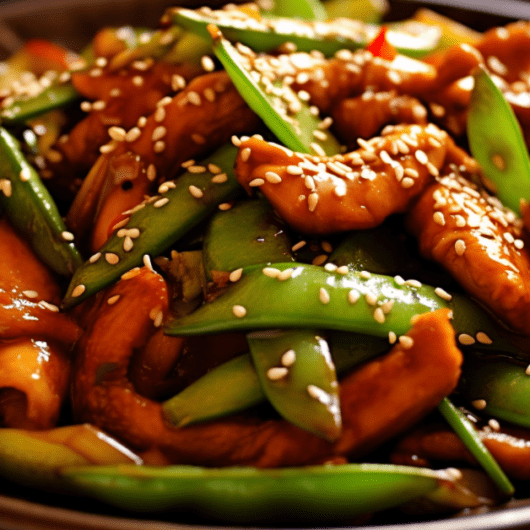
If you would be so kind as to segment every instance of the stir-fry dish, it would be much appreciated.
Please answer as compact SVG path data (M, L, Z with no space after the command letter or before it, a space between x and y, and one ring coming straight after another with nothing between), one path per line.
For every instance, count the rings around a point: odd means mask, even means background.
M122 509L120 513L169 511L169 521L185 517L245 524L362 524L389 512L430 518L523 496L530 476L530 80L530 24L522 21L479 33L425 9L402 23L377 24L366 2L351 1L352 12L332 1L279 3L276 7L253 4L166 10L157 29L104 27L81 52L35 38L3 63L0 81L0 471L3 479L48 492L94 498Z

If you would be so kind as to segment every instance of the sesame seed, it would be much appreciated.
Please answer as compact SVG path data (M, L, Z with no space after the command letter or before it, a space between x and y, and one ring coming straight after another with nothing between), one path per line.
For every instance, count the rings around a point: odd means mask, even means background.
M412 337L405 335L401 335L398 340L401 346L405 349L409 349L413 347L414 343L414 341Z
M369 305L374 306L377 304L377 296L372 293L368 292L365 296L366 301Z
M152 272L154 272L150 256L148 254L144 254L142 259L144 266Z
M71 294L72 297L78 297L82 295L85 291L86 290L86 286L82 284L78 284L73 290Z
M280 281L284 281L290 279L294 271L294 269L293 268L289 268L282 271L277 275L277 279Z
M493 431L498 432L499 432L501 428L500 423L495 419L493 418L488 421L488 424Z
M187 97L189 102L194 105L199 107L202 103L202 101L200 96L197 92L193 91L189 91Z
M456 215L455 218L455 223L458 228L462 228L466 226L466 219L461 215Z
M124 141L126 137L126 130L121 127L113 126L108 129L108 133L111 139L115 140L116 141Z
M434 292L435 292L436 295L443 299L447 301L449 301L452 299L452 295L448 293L443 289L439 287L437 287Z
M325 152L321 146L315 142L311 142L313 143L310 143L310 148L319 156L325 156Z
M349 270L348 266L344 265L337 268L336 271L339 274L344 275L348 274Z
M332 263L327 263L324 267L324 269L328 272L335 272L337 269L337 265L336 265Z
M294 252L298 251L306 245L306 241L302 241L304 240L300 241L294 245L292 246L291 250Z
M491 160L494 166L501 171L502 171L506 168L506 164L504 159L501 154L496 154L491 157Z
M117 147L117 145L114 141L110 141L112 142L100 146L99 149L100 153L104 154L113 152Z
M154 142L158 142L156 141L163 139L167 132L167 128L162 125L156 127L153 131L151 139Z
M401 286L405 285L405 281L401 276L397 275L395 276L394 277L394 281L395 281L397 285Z
M516 239L514 242L514 245L516 249L521 250L524 248L524 241L520 239Z
M382 304L381 307L384 313L385 314L389 314L392 309L394 304L394 300L388 300Z
M119 261L119 259L120 259L118 255L114 253L106 253L105 255L105 259L108 263L112 265L116 265Z
M26 290L22 292L27 298L33 299L38 297L38 295L37 291L31 290Z
M317 256L312 260L312 264L318 266L319 266L325 263L328 258L328 255L326 254L322 254Z
M293 365L295 363L296 359L296 354L294 350L290 349L283 354L281 358L281 364L285 367L289 367Z
M276 184L282 182L282 179L280 175L279 175L275 172L271 171L267 171L265 174L265 178L269 183Z
M404 174L412 178L418 178L419 176L419 172L416 170L412 168L405 168L404 170Z
M243 269L242 267L231 272L229 276L229 280L232 282L237 282L242 277Z
M107 303L109 305L113 305L120 299L120 295L118 294L116 295L114 295L108 298Z
M362 148L370 152L374 152L374 148L364 139L362 138L358 138L357 141L358 145Z
M411 178L409 177L404 177L401 181L401 186L406 189L410 188L413 186L414 186L415 181Z
M155 142L153 146L153 151L158 154L162 153L165 149L166 148L166 144L164 141L160 140L159 140Z
M42 300L43 301L39 301L37 305L42 308L45 309L46 309L52 312L59 312L59 307L46 301Z
M225 173L220 173L216 175L210 180L214 183L216 183L218 184L227 182L228 178L227 174Z
M326 391L319 387L315 385L307 385L307 391L310 397L322 403L330 403L330 395Z
M218 209L222 211L226 211L232 208L232 203L221 203L220 205L219 203Z
M333 248L331 244L327 241L322 241L321 244L322 249L326 252L330 254L333 250Z
M186 85L186 81L184 77L178 74L174 74L171 78L171 86L172 90L176 92L176 91L184 89Z
M251 153L251 149L250 147L246 147L240 151L240 157L243 162L247 162L250 157Z
M417 280L414 279L410 279L406 281L405 284L411 287L417 288L421 288L422 287L422 283Z
M29 167L25 166L26 167L23 167L19 174L19 177L22 182L26 182L30 180L31 176L31 171Z
M160 199L159 199L153 203L153 207L156 208L160 208L167 204L169 202L169 198L165 197Z
M216 92L212 88L208 87L205 90L204 88L203 95L204 97L208 102L213 103L216 99Z
M193 165L188 167L188 171L191 173L197 174L201 174L206 172L206 167L201 165Z
M319 296L320 302L324 304L328 304L330 301L330 296L328 292L325 288L320 288L319 292Z
M265 184L265 180L261 178L258 178L251 180L248 185L251 187L259 187Z
M435 223L441 226L445 226L445 218L443 213L439 211L435 211L433 215L433 219Z
M318 204L319 196L317 193L311 193L308 197L308 207L309 211L313 212L316 208L317 204Z
M370 279L371 277L371 273L368 271L362 270L360 273L361 278L366 279Z
M382 308L380 307L379 307L375 309L373 316L376 321L377 322L381 324L385 322L385 314Z
M471 402L472 406L478 410L483 410L486 408L487 404L486 400L482 399L478 399Z
M12 193L12 185L10 180L6 179L0 179L0 189L3 193L5 197L11 197Z
M122 275L121 278L123 280L128 280L133 278L139 274L140 274L141 270L139 267L136 267L131 269Z
M423 151L419 149L415 151L415 157L418 162L423 165L426 165L429 161L427 154Z
M235 135L234 134L231 138L231 141L234 146L239 147L241 144L241 140Z
M66 241L73 241L75 237L74 234L68 231L64 231L61 233L61 237Z
M100 253L102 252L98 252L96 253L90 257L88 261L92 264L98 261L102 254Z
M210 56L204 55L201 59L201 65L203 69L207 72L211 72L215 70L215 64L213 60Z
M234 305L232 309L234 315L238 318L242 318L246 316L247 312L245 308L243 306L239 305Z
M360 297L360 293L357 291L353 289L348 292L347 297L348 302L353 305L354 304L358 301Z
M181 167L186 169L196 164L194 159L189 159L181 164Z
M156 314L153 320L153 324L155 328L157 328L161 326L163 322L164 314L162 310L159 310Z
M397 340L397 336L395 332L391 331L390 331L388 335L388 339L390 344L395 344Z
M493 343L492 339L484 332L478 332L476 335L476 340L480 343L489 345Z
M194 197L194 198L199 199L203 197L203 193L201 189L196 186L192 185L190 185L188 189L190 194Z
M298 176L303 174L303 169L300 167L296 165L288 165L286 169L286 171L289 175Z
M123 243L123 250L126 252L128 252L132 250L134 245L134 243L130 236L125 236Z
M267 371L267 378L272 381L276 381L281 379L287 376L288 374L288 369L285 367L273 367L268 370Z
M470 335L465 333L462 333L458 335L458 342L463 345L467 345L466 346L475 344L475 338Z
M455 251L458 256L463 256L464 252L465 254L466 246L464 240L460 239L458 239L455 243Z
M130 143L135 141L140 137L141 133L141 129L137 127L132 127L126 134L125 138L126 142Z
M273 278L277 278L281 271L278 269L270 267L265 267L267 268L262 269L262 273L269 277Z

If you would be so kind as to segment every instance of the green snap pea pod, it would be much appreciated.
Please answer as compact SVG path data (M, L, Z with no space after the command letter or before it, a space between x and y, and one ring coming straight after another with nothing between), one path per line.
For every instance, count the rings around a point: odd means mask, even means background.
M245 19L239 10L236 17L226 10L211 11L209 14L184 8L175 8L171 10L173 23L186 28L206 38L209 38L207 26L211 24L217 26L230 41L243 43L257 52L268 52L290 42L296 45L298 51L307 52L314 50L320 51L326 56L331 56L341 49L353 50L366 47L380 31L380 26L353 21L347 24L332 20L328 22L314 22L291 18L277 17L264 17L259 20L249 15ZM421 57L436 47L442 33L426 25L421 25L422 30L414 34L403 31L389 32L388 37L390 43L403 54L415 57Z
M467 132L470 148L474 157L480 164L488 181L493 185L497 196L502 203L516 212L520 212L520 199L530 200L530 160L526 146L520 126L511 107L502 93L485 69L481 68L474 74L474 85L469 106L467 122Z
M21 151L19 142L5 129L0 128L0 202L12 223L28 240L36 254L54 271L65 276L71 276L82 261L81 257L76 248L51 196L35 170L27 161Z
M530 427L530 412L529 408L530 396L530 377L527 373L526 368L522 363L504 358L487 358L483 359L477 356L469 356L464 364L461 382L461 389L463 394L469 402L474 403L481 401L484 406L481 411L488 415L525 427Z
M220 182L208 171L200 174L187 172L178 177L174 182L174 188L166 186L168 191L145 202L142 207L131 213L128 223L112 235L102 248L100 253L80 266L73 278L63 301L63 307L69 308L116 281L122 274L141 264L144 255L159 255L195 226L214 212L219 204L233 199L240 191L233 169L237 148L230 144L221 148L202 162L206 166L211 163L221 168L227 176L226 181ZM202 197L197 198L189 192L190 185L202 190ZM125 237L132 233L134 245L132 249L124 245ZM129 232L132 228L136 233Z
M73 490L91 496L118 507L138 511L182 510L211 519L243 524L269 522L324 523L346 521L355 516L396 506L435 490L442 480L453 481L450 474L444 470L435 471L430 469L379 464L346 464L338 466L312 466L296 468L266 469L243 467L217 469L186 466L151 467L137 466L74 467L61 469L61 477L70 484Z
M295 0L287 2L286 1L274 2L272 10L263 12L263 16L267 16L272 15L276 17L297 18L308 20L320 21L324 21L328 19L328 16L326 8L320 0Z
M213 216L209 223L204 236L203 251L203 259L207 276L212 270L221 271L230 271L253 264L283 262L291 259L291 242L284 229L284 225L274 213L267 200L248 200L239 202L227 211L221 211Z
M242 278L220 297L185 317L170 321L166 327L167 334L183 336L232 330L250 330L284 328L301 328L330 329L358 332L381 337L388 337L390 332L399 335L406 333L411 327L411 318L418 314L442 308L451 308L454 316L452 322L458 337L472 338L479 337L478 344L485 349L519 351L501 333L493 320L478 306L461 296L453 296L451 300L441 292L431 286L406 283L396 278L362 272L335 273L313 265L285 263L270 267L254 267L244 272Z
M326 340L311 330L289 330L283 331L247 334L247 339L254 365L260 381L261 387L270 403L289 422L330 441L334 441L340 437L342 426L339 397L339 388L336 372Z
M52 85L44 90L36 96L23 100L18 100L0 112L0 118L4 124L9 125L23 123L44 113L55 109L64 107L80 98L79 94L72 84L68 83L61 83Z
M249 408L267 399L259 380L250 354L244 354L213 369L181 392L163 403L162 407L167 418L174 425L181 426L227 415ZM342 374L364 361L386 352L389 348L388 339L344 332L332 331L328 340L337 374Z
M278 81L272 85L277 87L281 86L281 95L264 85L264 78L252 68L252 64L242 56L232 44L222 36L219 30L212 30L212 36L214 40L213 51L224 67L241 96L285 146L295 151L309 153L313 151L323 152L328 155L333 155L339 153L341 149L338 141L328 132L321 138L314 135L319 126L321 120L311 113L309 105L305 101L301 101L297 94L289 86ZM253 72L258 74L254 79Z
M497 462L483 443L471 423L465 416L463 412L456 408L446 396L438 406L438 409L471 453L504 495L509 496L513 495L515 489Z

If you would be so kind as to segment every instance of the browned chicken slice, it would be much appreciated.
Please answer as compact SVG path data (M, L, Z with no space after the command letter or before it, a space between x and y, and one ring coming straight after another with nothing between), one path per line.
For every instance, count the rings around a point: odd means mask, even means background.
M391 214L406 211L411 203L433 179L445 164L453 162L459 164L470 158L452 142L447 134L431 124L427 126L416 125L388 127L383 136L374 138L367 142L361 142L362 148L347 154L330 157L322 157L290 152L282 147L256 138L251 138L242 142L236 162L236 174L239 182L250 192L254 187L259 188L280 215L294 228L304 233L322 234L375 227Z
M408 434L398 443L391 456L393 463L400 465L430 466L431 462L460 461L477 464L474 458L457 435L443 426L432 425L425 427L420 427ZM477 431L484 444L489 450L502 468L510 477L526 480L530 479L530 441L528 431L522 428L501 426L498 430L494 430L487 426Z
M428 188L408 213L407 226L418 239L420 250L424 256L441 264L464 288L467 292L479 300L510 327L527 335L530 328L530 258L522 237L521 224L510 211L502 210L497 200L480 191L468 180L450 173Z
M139 395L128 378L128 367L134 350L147 342L154 331L158 315L167 311L167 289L161 277L144 268L135 277L118 282L100 298L98 310L93 312L86 333L79 346L73 386L73 404L76 421L90 421L137 450L159 450L173 462L203 465L225 465L250 464L264 467L303 464L329 456L361 453L411 425L436 406L440 399L453 390L459 379L462 356L457 347L447 311L426 314L417 319L406 340L400 341L387 356L372 362L349 375L341 383L344 433L340 440L333 444L302 430L283 420L270 420L241 416L180 428L171 427L164 420L160 404ZM112 305L106 303L107 299L120 294L118 302ZM113 348L107 347L110 340Z
M120 138L111 141L86 178L68 214L67 224L79 239L93 228L92 249L97 249L106 241L109 232L117 221L123 218L122 213L137 205L155 183L175 176L183 162L194 157L202 156L227 142L232 135L256 130L260 121L242 99L225 72L216 72L192 79L187 87L173 98L168 96L159 101L156 109L140 126L135 126Z

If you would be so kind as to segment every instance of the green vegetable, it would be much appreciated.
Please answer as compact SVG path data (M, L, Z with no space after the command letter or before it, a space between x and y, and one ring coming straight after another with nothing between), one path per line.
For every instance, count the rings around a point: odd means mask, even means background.
M69 468L61 470L61 475L76 491L99 499L118 507L136 511L176 510L212 519L242 524L272 522L281 524L289 522L317 524L335 522L347 522L355 516L396 506L435 490L442 480L453 480L448 472L421 468L376 464L348 464L339 466L322 466L274 469L238 468L209 469L189 466L157 467L132 466L92 467Z
M65 276L71 276L82 263L81 257L72 241L53 199L34 168L27 162L20 148L20 143L6 130L0 127L0 203L14 226L27 238L35 252L53 271Z
M471 453L495 483L502 493L508 496L513 495L515 489L497 462L483 443L471 423L460 410L457 409L450 400L446 396L439 405L438 409Z
M230 271L253 264L289 261L291 254L291 246L289 238L284 229L284 225L274 213L267 200L248 200L239 202L227 211L221 211L213 215L206 229L203 246L203 258L206 272L209 276L212 270L221 271Z
M174 23L207 38L208 34L207 26L211 24L217 26L228 40L245 44L257 52L267 52L278 48L288 42L293 43L299 51L309 52L315 50L322 52L325 56L331 56L341 49L353 50L366 47L380 31L380 26L365 24L359 21L350 21L339 19L326 22L314 22L282 17L264 17L258 20L250 15L244 16L240 10L221 10L208 13L182 8L175 8L171 11ZM396 30L390 41L401 53L415 57L420 57L436 47L442 33L426 25L420 25L423 30L414 34Z
M255 368L263 390L268 400L281 415L291 423L333 442L340 437L342 424L339 399L339 387L334 366L326 340L312 330L295 330L247 334L247 339Z
M273 3L273 7L271 11L266 11L262 14L265 16L272 15L278 17L295 18L318 21L325 21L328 17L326 8L320 0L293 0L287 1L278 0Z
M63 302L64 308L69 308L116 281L122 274L142 263L145 254L156 256L163 252L195 226L214 212L219 204L233 199L241 189L234 175L233 168L237 148L230 144L221 148L203 162L206 166L210 163L217 165L227 174L226 182L211 182L215 176L207 171L201 174L187 172L178 177L174 188L170 188L162 195L150 200L139 210L131 214L128 224L123 229L128 230L135 228L139 230L139 236L134 238L134 248L128 252L123 247L125 232L115 231L101 250L101 257L93 263L89 260L79 267L71 282ZM191 184L204 192L202 198L196 198L188 191ZM109 254L118 256L119 262L113 266L106 259ZM78 296L74 296L74 291L78 285L84 285L84 291ZM158 201L162 198L170 199L168 203L160 207Z
M220 297L183 318L171 321L166 325L166 333L174 335L189 335L220 332L230 330L249 330L283 328L302 328L331 329L357 332L386 338L392 332L399 336L410 329L412 316L441 308L453 309L453 325L457 334L465 333L473 338L480 332L487 333L492 343L479 345L485 349L501 349L517 352L517 347L509 343L489 316L472 302L461 296L455 296L449 301L436 294L435 289L426 285L418 286L407 284L387 276L357 272L342 274L327 271L322 267L293 263L277 263L270 267L251 267L243 273L242 278Z
M342 17L359 20L366 23L372 23L376 24L381 22L382 17L388 12L390 6L388 0L326 0L324 6L328 14L328 18L331 19Z
M520 126L509 104L500 90L484 68L480 68L474 75L474 85L469 106L467 124L467 134L472 155L481 165L488 183L492 184L497 196L502 203L518 213L521 199L530 200L530 159Z
M525 427L530 427L530 413L528 405L530 398L530 377L526 372L526 366L517 361L504 358L487 358L483 359L477 356L469 356L464 364L461 385L464 396L471 402L478 400L485 400L484 413L503 420Z
M241 96L285 146L294 151L308 153L316 150L312 146L317 145L318 153L323 152L330 156L340 152L340 143L328 132L325 139L319 139L312 134L318 129L321 120L312 114L308 104L300 100L297 94L287 85L280 81L272 82L272 86L281 87L281 96L266 88L262 77L253 67L250 59L244 57L217 31L212 31L214 40L213 48L216 55L221 62ZM253 76L253 72L257 73L258 82ZM295 102L294 112L290 103Z

